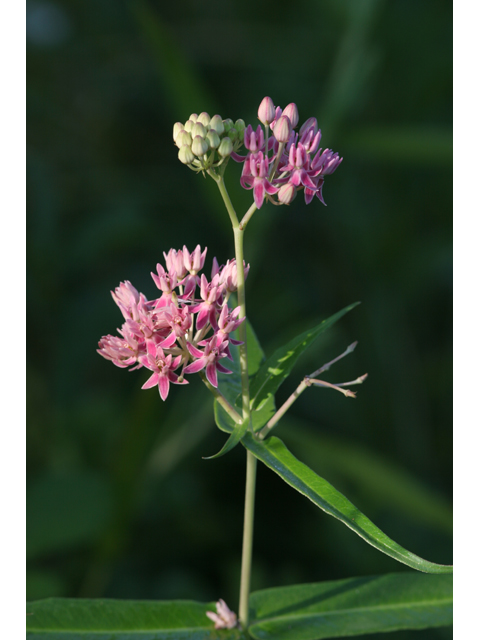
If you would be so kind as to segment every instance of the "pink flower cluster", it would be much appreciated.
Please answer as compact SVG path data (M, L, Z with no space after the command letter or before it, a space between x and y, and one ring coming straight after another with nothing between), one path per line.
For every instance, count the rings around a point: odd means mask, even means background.
M150 301L128 281L123 282L111 293L125 320L123 326L118 330L119 336L104 335L99 342L98 353L119 367L135 369L143 367L153 372L141 389L157 386L161 397L164 401L168 396L170 383L187 384L184 375L205 370L206 378L214 387L218 387L217 372L232 373L220 361L224 358L232 359L230 345L242 344L230 336L246 318L239 318L240 308L230 309L228 305L229 296L237 289L237 267L235 259L228 261L226 265L220 267L214 257L210 281L204 274L198 275L204 265L207 249L202 252L199 244L191 254L186 247L177 251L172 249L165 256L166 269L157 263L157 272L150 274L161 294L158 298ZM248 274L249 266L244 266L244 275Z
M321 132L318 127L317 120L313 117L308 118L296 133L295 129L299 122L298 108L293 102L283 109L275 107L271 97L264 97L258 110L258 116L266 130L259 124L255 131L250 124L244 130L244 145L248 151L247 156L241 156L235 152L230 155L235 161L244 163L240 183L246 189L253 189L255 204L259 210L266 197L275 204L290 204L296 196L298 191L304 189L305 201L308 205L316 195L325 206L322 194L324 176L334 172L343 159L329 149L322 150L319 146L321 138ZM273 135L265 140L270 129Z

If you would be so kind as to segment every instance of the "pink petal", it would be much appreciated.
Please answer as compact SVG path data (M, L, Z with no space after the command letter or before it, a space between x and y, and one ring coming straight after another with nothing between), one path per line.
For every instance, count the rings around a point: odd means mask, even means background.
M160 343L159 344L160 347L165 348L170 348L176 341L176 336L174 331L172 331L172 333L165 339Z
M257 180L257 178L254 182L254 200L256 205L259 210L262 205L264 200L265 190L263 180Z
M185 374L193 373L197 373L205 367L206 361L204 358L200 358L200 359L192 363L185 368L184 371Z
M160 396L161 396L162 400L166 400L167 397L169 392L169 388L170 384L167 376L161 375L160 374L158 384Z
M229 370L219 363L217 361L216 368L216 369L222 373L227 374L232 374L233 372Z
M144 389L148 389L153 387L157 385L158 383L159 374L154 372L141 388Z
M202 358L204 355L204 353L198 349L189 342L187 342L187 348L191 355L196 358Z
M206 370L206 376L209 382L211 383L213 387L218 388L217 372L215 364L211 363L207 365Z

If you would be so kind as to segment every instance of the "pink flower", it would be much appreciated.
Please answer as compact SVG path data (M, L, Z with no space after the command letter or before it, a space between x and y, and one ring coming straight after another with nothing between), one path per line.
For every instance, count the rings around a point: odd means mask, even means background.
M198 244L194 251L190 255L190 253L184 245L183 249L183 253L184 261L185 268L189 271L191 275L195 275L203 268L207 251L206 247L202 253L200 246Z
M190 353L194 358L198 358L184 369L184 374L196 373L206 368L206 377L213 387L218 387L217 370L223 373L231 374L232 372L221 365L218 361L223 358L228 356L227 350L228 346L228 340L220 341L216 334L213 337L200 343L206 347L203 352L188 342L187 347Z
M121 337L109 335L103 336L99 342L99 349L96 350L102 357L113 362L117 367L124 368L137 364L137 358L142 349L141 341L139 340L127 330L125 330L126 325L124 325L124 329L119 331Z
M217 613L215 613L207 610L206 614L215 624L215 629L232 629L238 626L237 617L235 613L229 609L224 600L220 599L216 604Z
M216 316L219 306L219 302L223 293L222 287L220 283L218 273L209 284L208 280L203 273L200 282L200 294L203 301L191 308L191 313L198 313L196 324L197 329L202 329L209 321L213 328L216 328Z
M245 162L240 180L243 187L248 190L253 188L254 192L254 201L259 210L263 203L265 196L265 192L271 195L275 194L278 190L268 179L269 170L267 157L264 158L263 154L260 150L258 153L248 156Z
M192 317L187 305L180 308L177 307L172 303L169 308L165 308L164 315L165 320L171 328L171 333L158 345L164 348L171 348L175 343L178 338L184 338L192 324Z
M263 128L260 124L254 132L251 125L248 125L244 132L244 146L251 152L255 153L255 152L263 150L265 141Z
M236 260L232 259L227 261L226 265L223 267L219 273L219 283L224 285L226 290L231 293L236 291L238 286L237 281L237 269ZM245 266L245 261L244 263L244 276L245 280L246 280L250 267L250 265Z
M178 355L174 360L172 354L166 355L161 347L152 341L147 341L147 354L139 359L142 365L154 372L141 388L147 389L158 385L159 392L163 401L168 397L170 382L177 384L189 384L186 380L179 381L178 375L172 372L179 367L182 359L182 355Z
M177 251L171 248L167 254L163 253L165 260L168 272L172 272L176 274L176 275L179 280L183 278L187 274L187 269L185 265L184 257L183 253L181 249Z

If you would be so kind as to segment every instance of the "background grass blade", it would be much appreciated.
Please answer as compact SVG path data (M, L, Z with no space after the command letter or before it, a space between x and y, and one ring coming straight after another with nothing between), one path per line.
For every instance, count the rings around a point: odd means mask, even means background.
M247 433L242 440L244 446L276 473L291 486L308 498L324 511L338 519L355 532L368 543L384 553L414 569L428 573L450 573L454 570L452 566L437 564L423 559L405 549L388 537L346 498L330 484L293 456L281 440L275 437L271 437L262 442L255 439L251 434Z
M253 621L249 629L251 636L258 640L319 640L325 638L352 636L373 633L443 626L452 624L452 575L428 575L411 572L405 572L311 584L299 585L263 590L252 594L250 600L251 614Z
M206 615L206 611L215 611L215 603L200 603L192 601L139 601L96 599L59 599L54 598L28 603L27 608L27 640L125 640L206 640L215 637L223 640L241 640L245 636L238 630L214 631L214 624Z

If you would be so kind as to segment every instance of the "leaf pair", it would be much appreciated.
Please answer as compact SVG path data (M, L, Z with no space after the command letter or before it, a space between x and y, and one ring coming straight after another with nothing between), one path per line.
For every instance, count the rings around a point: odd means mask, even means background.
M406 629L420 629L449 625L452 621L452 576L431 576L410 572L398 573L268 589L252 593L249 600L251 621L248 631L250 637L259 640L316 640ZM215 610L215 603L201 603L190 601L140 601L65 599L48 599L27 604L27 640L188 640L245 640L245 634L239 629L215 631L205 612Z

